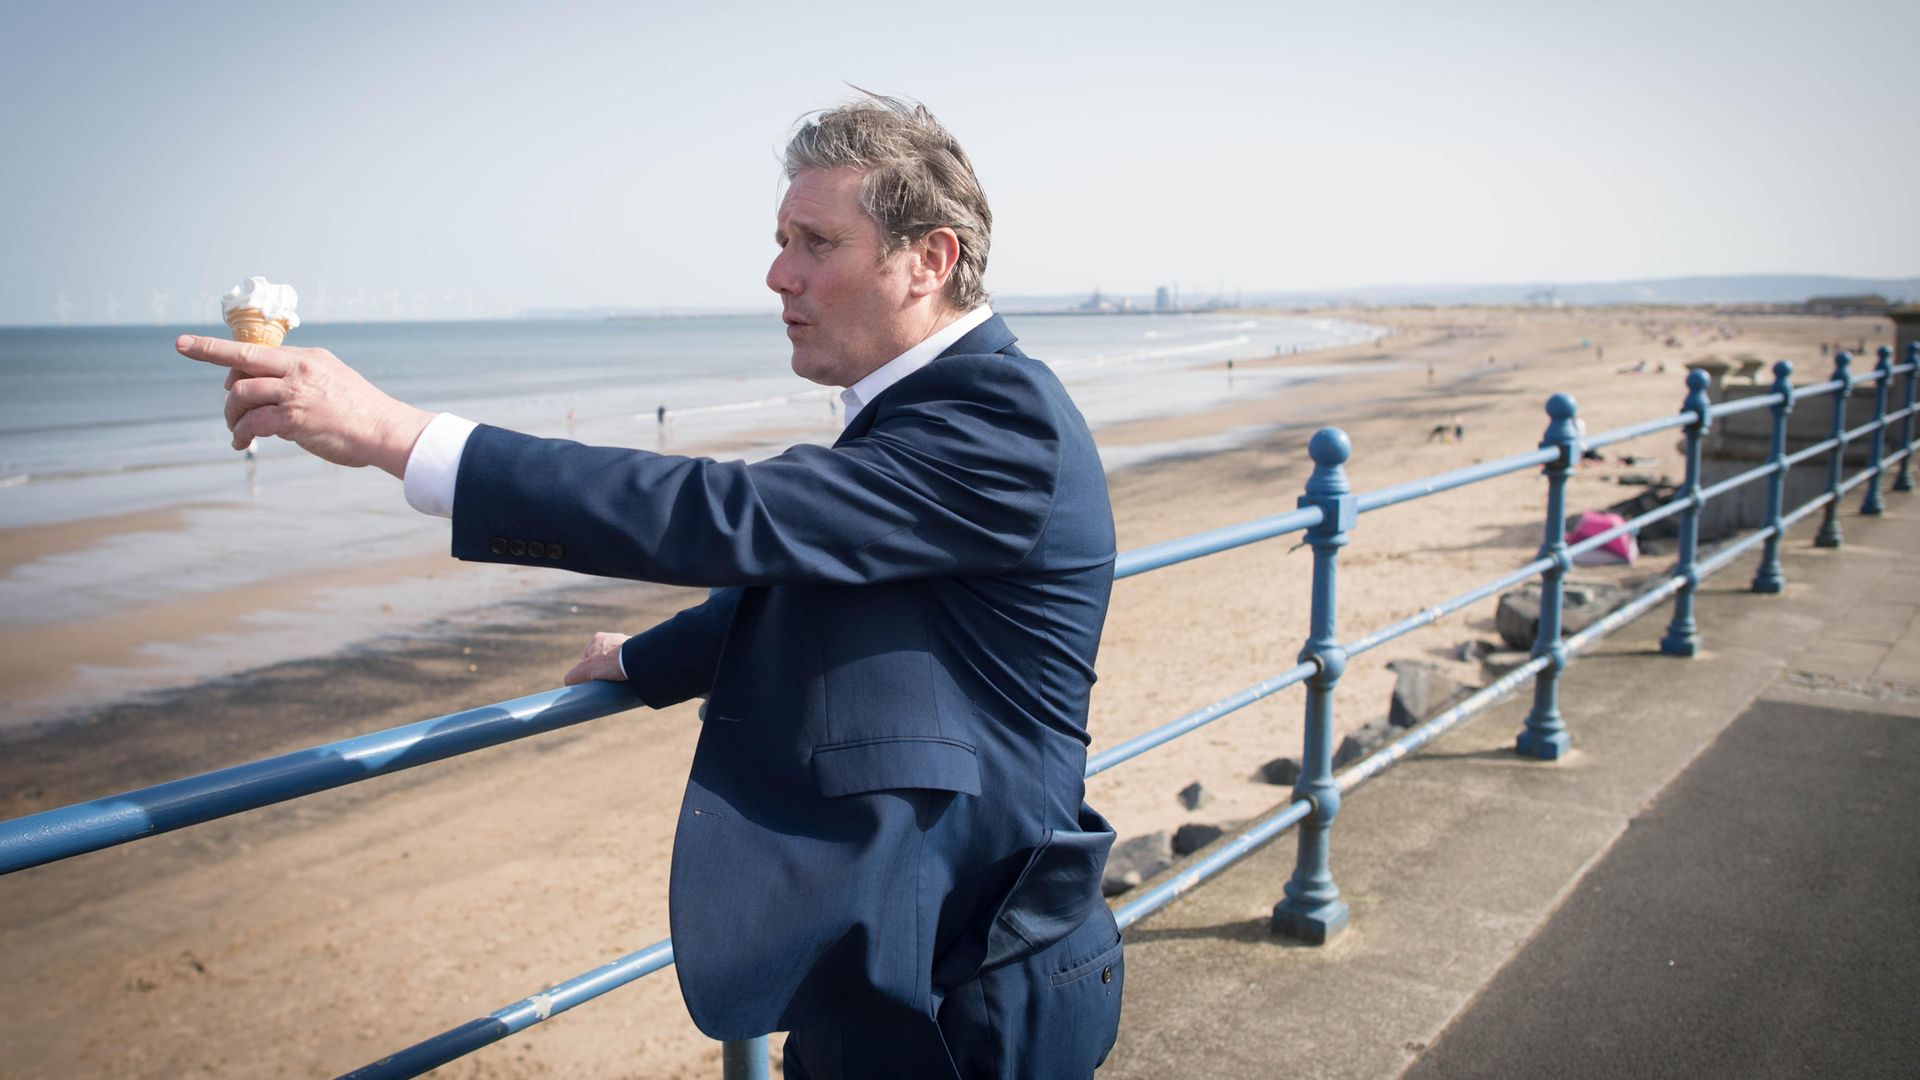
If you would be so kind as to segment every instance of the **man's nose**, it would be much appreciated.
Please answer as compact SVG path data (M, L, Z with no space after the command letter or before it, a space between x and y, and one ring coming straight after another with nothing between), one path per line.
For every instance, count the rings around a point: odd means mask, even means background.
M790 295L797 294L799 290L797 279L788 266L787 251L783 248L773 259L766 276L766 283L770 289L782 295Z

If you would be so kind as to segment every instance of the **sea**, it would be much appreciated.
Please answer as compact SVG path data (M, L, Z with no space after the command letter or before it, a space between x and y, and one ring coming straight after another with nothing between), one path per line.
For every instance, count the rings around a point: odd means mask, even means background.
M167 610L163 605L248 586L351 580L357 568L446 551L447 525L407 508L397 481L376 470L331 467L278 440L260 440L251 459L232 450L222 416L224 370L181 358L171 347L177 333L225 334L223 327L0 328L0 530L67 525L60 535L85 538L13 563L0 578L0 632ZM772 314L650 318L322 324L295 329L289 343L330 348L388 393L422 407L540 435L658 451L759 459L801 442L830 443L839 431L838 393L791 374L783 324ZM1327 318L1180 313L1008 315L1023 349L1056 370L1095 431L1128 421L1202 411L1254 390L1339 374L1334 367L1305 364L1223 373L1222 362L1372 341L1385 332L1368 324ZM255 664L331 651L393 627L396 604L418 623L499 602L569 575L475 570L329 589L283 611L259 609L217 635L174 641L162 626L138 665L101 665L47 708L140 691ZM1109 471L1165 455L1215 450L1256 433L1238 430L1162 444L1103 449ZM0 703L0 723L46 709Z

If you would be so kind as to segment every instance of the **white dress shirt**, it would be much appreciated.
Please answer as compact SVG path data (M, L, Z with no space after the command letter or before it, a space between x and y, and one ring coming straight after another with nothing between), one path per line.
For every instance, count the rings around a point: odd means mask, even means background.
M452 517L458 469L468 440L478 424L450 413L439 413L422 432L407 460L403 483L407 503L420 512L448 518ZM992 315L990 307L982 304L840 392L845 408L844 421L850 423L862 408L893 384L927 364Z

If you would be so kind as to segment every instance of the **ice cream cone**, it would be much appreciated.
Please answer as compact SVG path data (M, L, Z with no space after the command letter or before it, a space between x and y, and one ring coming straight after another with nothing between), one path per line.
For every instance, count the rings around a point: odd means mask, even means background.
M234 340L278 347L283 341L289 327L282 321L265 317L261 312L253 309L240 309L226 313L225 318Z

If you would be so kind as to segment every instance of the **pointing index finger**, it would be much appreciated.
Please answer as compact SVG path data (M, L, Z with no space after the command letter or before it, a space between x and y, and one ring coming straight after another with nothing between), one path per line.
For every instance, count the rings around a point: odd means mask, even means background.
M175 347L178 352L189 358L229 368L250 376L283 377L292 367L284 349L217 338L182 334L176 340Z

